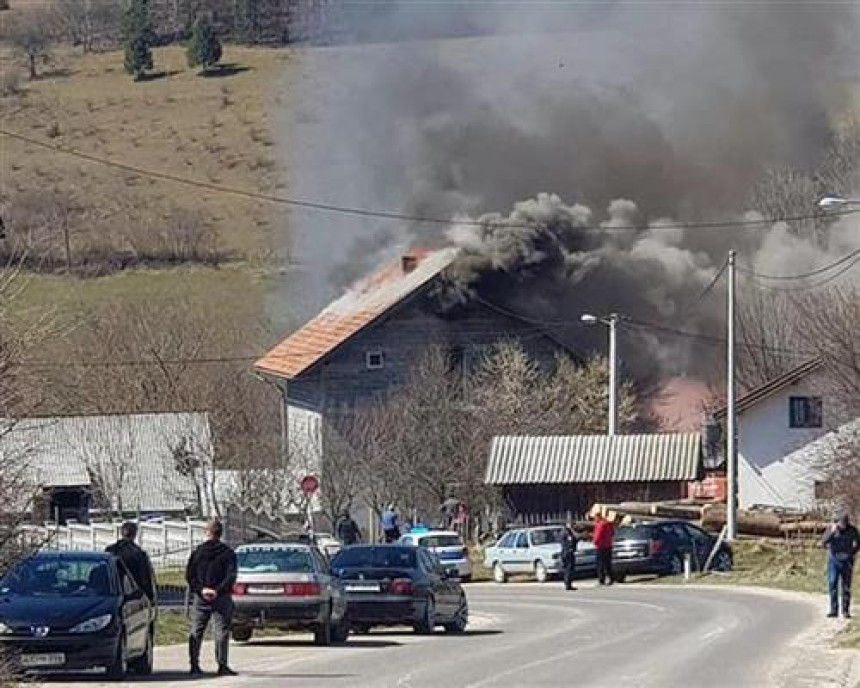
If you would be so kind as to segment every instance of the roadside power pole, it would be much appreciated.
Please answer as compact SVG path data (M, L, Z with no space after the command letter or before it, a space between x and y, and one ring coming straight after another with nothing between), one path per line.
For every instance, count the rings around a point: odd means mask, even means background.
M607 427L609 436L617 435L618 411L618 367L617 344L617 325L624 317L616 313L612 313L606 316L599 317L590 313L585 313L580 316L580 321L588 325L601 324L609 328L609 406Z
M609 331L609 404L608 435L614 437L617 433L618 409L618 384L617 369L618 365L617 356L617 332L618 314L613 313L608 317Z
M730 250L728 258L727 291L727 384L726 449L727 483L726 534L728 541L736 540L737 535L737 494L738 490L737 467L736 422L735 356L735 305L736 273L735 264L736 254L735 250Z

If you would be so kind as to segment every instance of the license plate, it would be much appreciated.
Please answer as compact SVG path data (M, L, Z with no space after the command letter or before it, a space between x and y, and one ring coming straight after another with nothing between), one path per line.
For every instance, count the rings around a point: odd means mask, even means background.
M284 592L284 586L280 585L255 585L251 586L248 586L247 590L248 594L254 595L255 594L262 594L266 595L281 594Z
M380 592L380 585L377 583L351 583L345 585L345 590L348 592Z
M624 550L615 554L619 558L633 558L639 556L638 552L634 550Z
M20 656L20 662L23 667L52 667L64 665L66 660L64 653L47 653L45 654L25 654Z

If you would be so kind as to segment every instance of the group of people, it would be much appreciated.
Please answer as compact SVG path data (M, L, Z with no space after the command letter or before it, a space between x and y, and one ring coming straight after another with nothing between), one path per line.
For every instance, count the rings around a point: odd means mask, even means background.
M598 514L595 519L594 528L592 534L592 542L595 548L597 576L600 585L612 585L613 581L612 560L612 554L614 539L614 527L611 521ZM572 524L568 523L564 527L561 538L561 560L564 586L566 590L574 590L572 583L574 575L576 551L579 539Z
M200 653L203 638L210 621L213 627L218 676L231 676L235 675L228 662L230 632L233 613L232 588L237 576L237 558L232 548L222 542L223 526L217 519L207 522L204 530L205 541L193 551L187 563L185 575L191 600L190 612L189 649L190 672L191 676L201 676ZM152 603L156 601L152 567L147 553L136 544L138 528L136 523L128 522L122 525L120 539L106 550L121 560L130 574Z

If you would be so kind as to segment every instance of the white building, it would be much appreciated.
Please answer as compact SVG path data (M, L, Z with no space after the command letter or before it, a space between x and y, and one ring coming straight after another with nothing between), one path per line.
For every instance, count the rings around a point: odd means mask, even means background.
M825 370L820 360L815 359L802 365L742 396L737 403L739 503L742 509L763 505L805 510L824 505L828 490L818 467L827 450L848 433L860 432L860 419L847 423L838 418L834 402L828 397ZM724 408L716 416L723 421L725 416Z

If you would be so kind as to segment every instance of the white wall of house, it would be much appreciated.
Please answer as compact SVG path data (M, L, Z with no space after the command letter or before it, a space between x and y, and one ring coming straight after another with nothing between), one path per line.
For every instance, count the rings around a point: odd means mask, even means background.
M823 381L820 373L813 373L747 409L738 415L739 495L741 509L760 504L806 509L815 506L814 490L815 482L819 477L814 469L815 459L814 453L798 451L829 432L835 422L826 395L821 392ZM822 397L822 428L794 428L790 426L790 397Z

